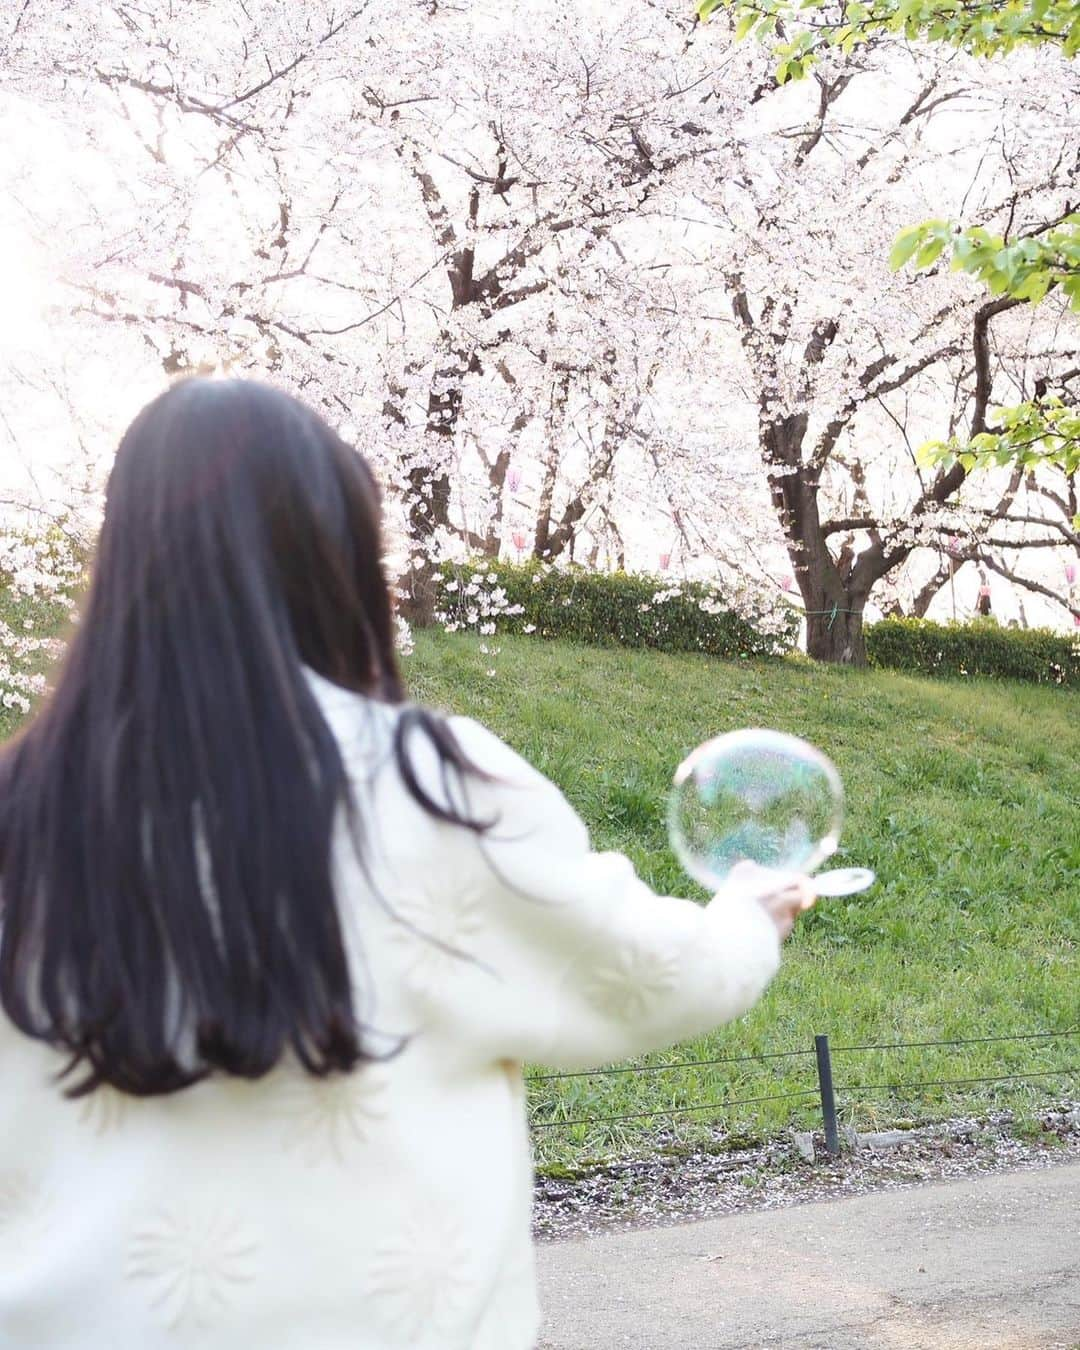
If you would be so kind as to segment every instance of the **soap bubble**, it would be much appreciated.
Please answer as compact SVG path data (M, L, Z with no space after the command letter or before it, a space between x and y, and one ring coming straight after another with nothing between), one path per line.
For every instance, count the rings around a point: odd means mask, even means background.
M808 874L836 851L843 820L843 788L836 768L820 751L796 737L774 731L750 729L724 734L697 747L678 768L669 803L668 823L672 848L689 874L710 889L720 886L737 863L746 859L769 869Z

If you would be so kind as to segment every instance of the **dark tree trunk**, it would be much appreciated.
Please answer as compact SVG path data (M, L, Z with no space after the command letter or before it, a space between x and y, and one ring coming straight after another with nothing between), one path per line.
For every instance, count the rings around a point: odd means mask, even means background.
M807 612L807 653L813 659L835 663L862 666L868 664L863 621L863 602L848 595L840 595L832 604L822 603L819 612Z
M432 463L422 463L409 470L411 501L408 513L408 531L411 542L421 553L421 561L412 564L402 581L403 597L400 604L401 612L408 622L420 628L434 624L438 589L437 569L430 557L431 540L438 530L450 528L451 483L448 469L463 400L463 386L467 374L480 371L480 363L475 353L455 349L446 364L437 370L429 393L426 428L429 441L436 449Z
M408 515L408 531L413 547L419 550L421 561L412 565L402 581L401 611L409 622L420 627L433 625L438 593L438 572L430 557L431 540L439 529L450 529L451 483L449 473L453 447L463 401L466 375L481 372L477 352L456 346L445 332L440 339L447 359L436 371L429 391L426 426L434 463L413 465L409 471L411 499ZM451 310L458 311L479 299L475 273L475 251L471 245L455 250L446 271L451 290ZM418 164L413 168L438 242L443 248L455 242L455 233L444 201L432 179ZM479 210L479 188L474 187L468 199L468 221L475 228Z
M853 586L854 559L844 554L839 560L832 555L819 513L818 483L812 468L801 461L807 418L802 414L777 420L764 427L767 461L778 468L770 474L770 487L775 508L788 542L788 549L805 607L807 628L807 652L811 659L860 666L868 664L862 616L873 579L867 578L868 585Z
M413 627L429 627L434 625L438 599L438 577L436 569L428 560L412 565L401 581L402 594L398 601L398 609L404 619Z
M796 414L767 422L762 429L766 461L770 466L770 490L778 518L787 539L789 554L805 606L807 627L807 653L813 659L837 663L865 666L867 659L863 627L863 612L869 591L850 587L851 559L834 559L820 517L817 476L801 458L807 427L806 414Z
M939 564L939 566L914 598L911 609L912 617L924 618L937 595L946 584L954 585L955 562L950 560Z
M533 540L533 557L542 560L549 560L551 551L550 544L553 527L552 518L559 463L558 441L563 426L571 379L569 371L563 370L553 393L552 406L548 424L547 451Z
M484 536L483 551L484 556L490 558L498 558L502 545L502 530L504 506L503 497L506 479L512 453L507 449L503 449L497 455L494 464L489 466L489 480L492 496L492 513Z

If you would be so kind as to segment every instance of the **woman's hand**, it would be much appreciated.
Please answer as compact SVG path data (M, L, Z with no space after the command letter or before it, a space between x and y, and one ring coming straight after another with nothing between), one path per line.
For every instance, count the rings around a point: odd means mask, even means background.
M782 941L791 934L796 919L800 913L812 907L818 897L811 878L797 873L776 871L748 861L737 863L730 873L729 880L754 896L773 920Z

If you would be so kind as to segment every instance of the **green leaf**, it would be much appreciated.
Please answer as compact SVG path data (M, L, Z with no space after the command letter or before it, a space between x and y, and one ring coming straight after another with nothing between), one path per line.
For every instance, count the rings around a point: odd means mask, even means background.
M916 459L919 466L929 468L941 463L946 459L952 459L948 444L940 441L928 441L918 448Z
M929 267L937 260L944 248L946 240L938 235L929 239L921 248L915 258L915 266L920 269Z
M1033 305L1039 304L1045 297L1052 282L1052 277L1048 272L1042 271L1033 274L1015 286L1012 293L1015 297L1029 301Z
M996 268L989 269L984 277L991 294L998 295L1004 294L1008 290L1010 278L1008 274Z
M915 226L907 227L897 237L890 254L889 261L890 268L895 271L904 266L919 248L924 236L924 226L920 224Z
M735 38L739 41L745 39L750 32L757 20L757 15L755 11L751 10L747 10L741 16L735 30ZM720 3L720 0L716 0L716 3Z

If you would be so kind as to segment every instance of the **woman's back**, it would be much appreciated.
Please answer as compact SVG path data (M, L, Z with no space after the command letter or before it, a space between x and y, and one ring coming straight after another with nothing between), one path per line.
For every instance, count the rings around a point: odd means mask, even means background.
M170 389L137 417L118 450L91 588L53 696L0 759L0 1350L235 1350L532 1350L538 1325L529 1233L531 1176L521 1063L571 1069L615 1060L702 1033L748 1008L771 977L797 895L772 916L751 896L734 892L710 907L653 895L623 856L591 852L587 831L556 788L478 725L409 708L394 656L392 607L381 561L377 486L366 464L319 418L283 393L240 382L194 382Z
M73 1101L54 1082L63 1058L0 1020L0 1346L68 1350L101 1345L120 1350L174 1346L381 1350L385 1347L528 1346L533 1316L528 1233L529 1159L522 1118L520 1074L485 1056L462 1051L453 1023L432 1018L458 968L459 997L473 1000L492 976L469 968L468 837L424 813L396 779L390 732L396 714L311 678L340 739L369 831L382 842L368 867L386 890L377 898L352 854L347 828L338 832L335 863L346 936L364 970L356 985L390 1051L402 1034L408 1038L399 1054L322 1080L290 1064L255 1082L217 1076L171 1096L136 1098L106 1087Z
M322 1080L288 1065L255 1082L220 1076L169 1095L140 1100L107 1088L71 1101L54 1084L61 1057L0 1022L0 1347L225 1350L244 1342L275 1350L532 1350L538 1324L530 1235L531 1169L521 1064L526 1058L566 1068L605 1062L698 1034L748 1008L776 970L777 929L757 900L733 895L708 908L652 894L621 855L592 853L584 826L555 788L477 724L456 720L451 727L474 763L496 781L445 780L433 751L416 759L419 784L436 799L498 818L482 838L422 810L398 770L392 735L401 714L308 676L347 765L369 844L361 866L343 816L334 845L335 879L361 1016L390 1057Z

